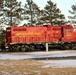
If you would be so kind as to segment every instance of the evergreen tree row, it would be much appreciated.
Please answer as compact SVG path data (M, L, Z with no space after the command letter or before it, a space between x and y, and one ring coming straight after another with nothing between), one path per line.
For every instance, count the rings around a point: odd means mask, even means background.
M32 0L26 0L25 5L22 6L22 3L17 1L18 0L0 0L0 26L4 25L4 26L8 25L11 26L20 25L21 22L24 21L24 25L41 25L45 24L50 23L53 25L64 25L66 23L64 14L62 14L59 8L58 8L56 3L54 3L50 0L48 0L46 5L45 5L44 9L40 9L40 7ZM68 11L72 14L74 15L72 16L74 20L76 17L76 4L74 5L72 5L72 7L73 11Z

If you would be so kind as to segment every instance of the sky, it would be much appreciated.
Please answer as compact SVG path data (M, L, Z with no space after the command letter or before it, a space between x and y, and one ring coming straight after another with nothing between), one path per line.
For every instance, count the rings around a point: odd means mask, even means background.
M66 20L68 20L67 16L71 15L68 10L72 10L71 7L73 5L75 5L76 1L76 0L50 0L53 2L57 4L57 8L59 8L62 14L64 14L66 18ZM43 9L47 3L48 0L32 0L42 9ZM26 1L27 0L17 0L20 1L24 4Z

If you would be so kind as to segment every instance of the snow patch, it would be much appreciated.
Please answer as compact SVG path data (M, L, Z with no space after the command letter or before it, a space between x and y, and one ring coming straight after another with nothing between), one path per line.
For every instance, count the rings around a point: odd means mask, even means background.
M18 60L29 59L42 58L49 58L62 57L67 57L76 56L76 51L51 51L49 52L29 52L25 53L27 52L21 53L9 53L11 54L7 53L1 53L0 55L0 59L4 60L8 60L6 59L11 60Z
M62 68L71 67L75 67L76 69L76 60L47 60L49 61L43 60L42 62L44 63L43 68L47 68L51 67L56 68Z

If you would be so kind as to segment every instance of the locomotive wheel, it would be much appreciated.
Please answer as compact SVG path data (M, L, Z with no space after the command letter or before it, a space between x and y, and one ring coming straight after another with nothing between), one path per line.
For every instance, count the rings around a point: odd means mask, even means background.
M25 47L21 47L21 51L24 52L26 51Z
M69 46L67 45L65 45L64 49L68 50L69 48Z
M37 50L44 50L45 49L44 45L39 44L37 45L36 46Z
M16 46L14 44L12 47L12 51L16 51Z
M11 45L9 48L9 51L13 52L11 51L13 51L13 47Z
M28 46L26 45L27 46L23 45L22 44L21 51L24 52L28 50Z
M25 48L23 44L21 47L21 51L24 52L25 50Z
M9 46L9 51L14 52L12 51L17 51L17 46L13 45L11 46Z
M41 47L41 50L44 50L45 49L43 45L41 45L40 49Z
M23 50L28 51L29 51L29 46L27 45L26 44L24 48L26 49Z
M72 44L72 45L71 49L74 50L76 50L76 44Z
M21 51L21 46L17 46L16 49L16 51Z
M65 44L64 47L65 50L67 50L71 49L71 44Z
M62 50L64 50L64 46L62 44L60 48Z
M41 48L41 46L39 44L36 46L37 50L40 50Z
M34 45L30 45L30 51L35 51L35 46Z
M72 50L76 50L76 49L75 45L73 48L72 46Z

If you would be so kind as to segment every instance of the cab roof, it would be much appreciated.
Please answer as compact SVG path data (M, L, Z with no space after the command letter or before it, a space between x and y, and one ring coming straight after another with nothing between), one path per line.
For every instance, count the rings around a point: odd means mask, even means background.
M70 29L74 27L71 25L64 25L63 28L68 29L69 28Z

